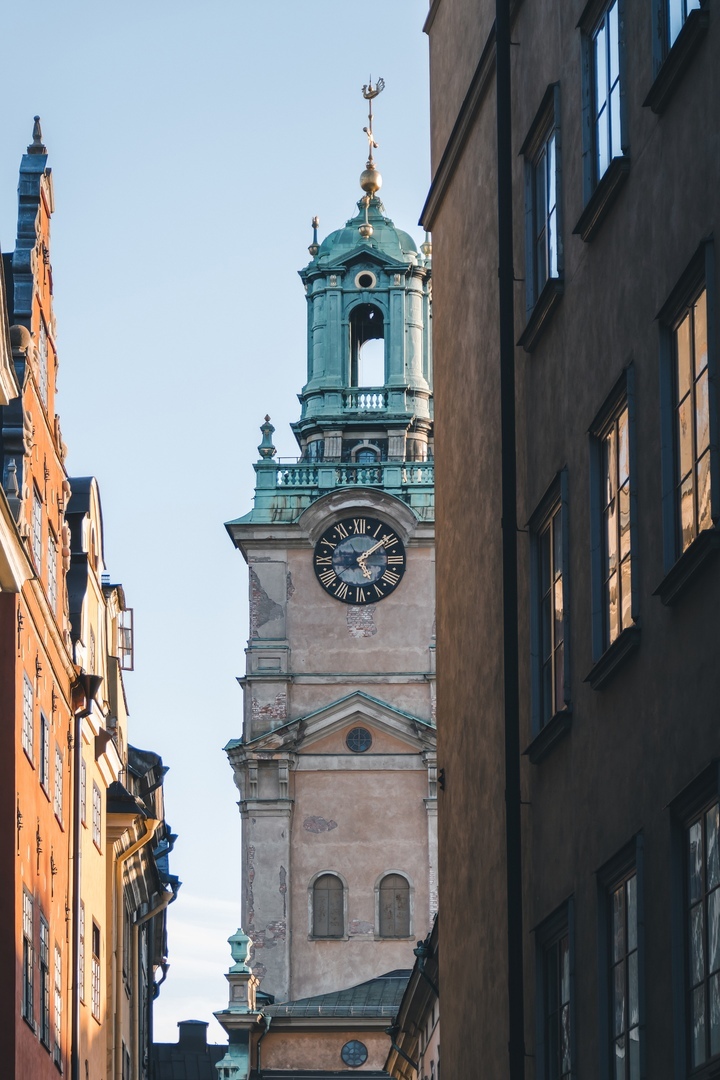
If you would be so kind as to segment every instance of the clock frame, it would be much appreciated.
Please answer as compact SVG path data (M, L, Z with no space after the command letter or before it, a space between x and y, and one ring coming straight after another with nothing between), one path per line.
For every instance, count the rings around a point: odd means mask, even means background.
M313 557L313 568L319 584L330 597L342 603L360 606L378 602L391 595L400 584L406 568L406 554L404 545L394 528L378 518L359 513L336 521L326 527L315 546Z

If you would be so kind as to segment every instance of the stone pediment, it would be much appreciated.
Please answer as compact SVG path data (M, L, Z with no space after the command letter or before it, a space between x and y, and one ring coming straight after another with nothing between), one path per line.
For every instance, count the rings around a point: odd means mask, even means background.
M367 726L370 730L389 736L417 752L435 749L436 733L432 724L360 691L356 691L312 713L294 720L244 745L235 740L226 747L227 751L241 749L254 753L301 753L312 750L315 744L349 725Z

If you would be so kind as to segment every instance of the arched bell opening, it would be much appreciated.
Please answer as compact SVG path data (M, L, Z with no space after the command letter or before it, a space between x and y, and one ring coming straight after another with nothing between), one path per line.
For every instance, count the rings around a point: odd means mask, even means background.
M373 304L360 304L353 309L350 316L350 385L358 387L379 387L385 385L385 360L384 319L382 311Z

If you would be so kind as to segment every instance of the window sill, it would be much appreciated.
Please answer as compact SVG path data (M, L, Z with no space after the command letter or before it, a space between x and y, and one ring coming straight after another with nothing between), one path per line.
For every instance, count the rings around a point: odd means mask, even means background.
M526 352L531 353L548 323L564 292L564 284L561 278L549 278L536 301L523 332L518 340L517 344L523 347Z
M694 9L688 16L677 38L658 71L654 81L643 103L643 107L648 107L659 116L663 113L709 26L709 10Z
M599 691L605 688L625 659L639 647L640 641L640 626L632 625L626 628L605 651L593 667L584 681L590 684L593 690Z
M705 562L720 549L720 530L717 527L703 531L677 560L653 594L659 597L662 603L667 606L674 604Z
M570 707L566 708L557 712L539 732L523 753L527 756L533 765L538 764L545 758L562 738L570 731L572 719L572 711Z
M600 225L609 211L630 171L630 157L625 155L613 158L589 199L573 231L574 235L580 235L584 242L590 242L594 237Z
M35 1033L37 1032L36 1023L35 1025L34 1019L22 1014L22 1018L25 1024Z
M346 935L335 937L315 936L309 933L308 937L308 941L323 942L345 942L349 940L349 936Z
M719 1080L720 1076L720 1060L715 1060L694 1070L689 1070L687 1075L690 1080Z

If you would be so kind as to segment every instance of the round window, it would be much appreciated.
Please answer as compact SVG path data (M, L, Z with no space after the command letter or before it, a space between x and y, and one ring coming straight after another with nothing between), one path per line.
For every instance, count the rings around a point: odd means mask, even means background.
M374 274L368 271L358 273L355 279L355 283L358 288L367 289L373 288L376 284L376 278Z
M357 1067L364 1064L367 1060L368 1056L368 1052L366 1046L358 1040L351 1040L342 1047L341 1054L341 1058L344 1064L353 1067Z
M366 728L357 726L351 729L346 738L346 745L353 753L362 753L368 751L372 744L372 737L370 733Z

